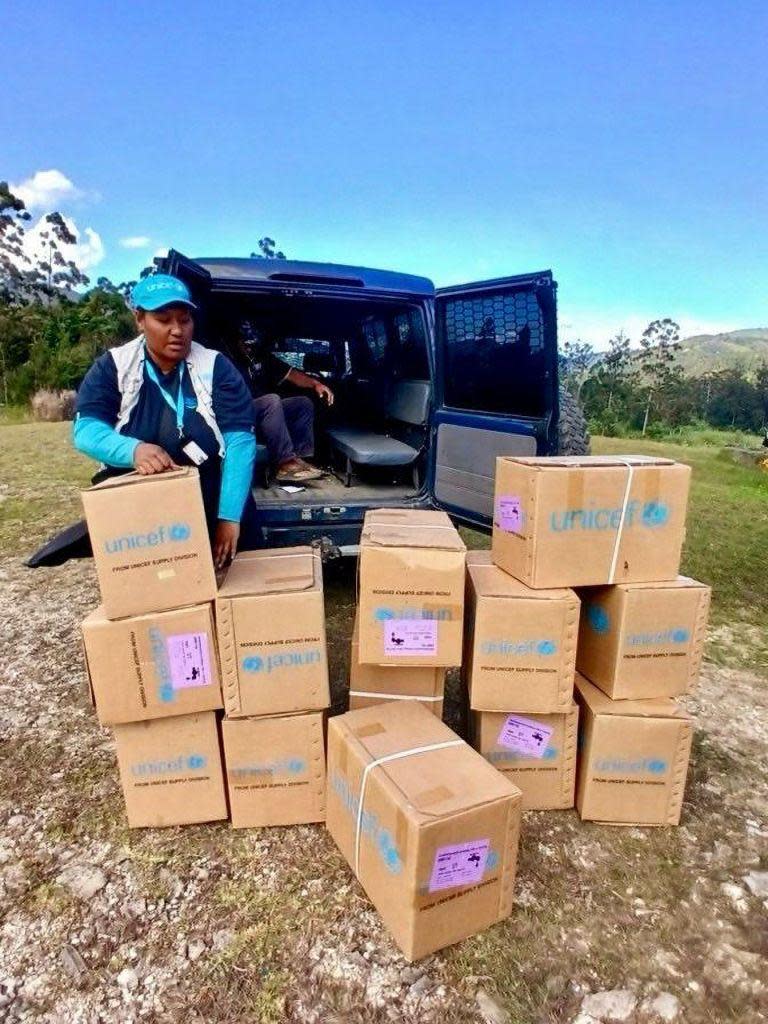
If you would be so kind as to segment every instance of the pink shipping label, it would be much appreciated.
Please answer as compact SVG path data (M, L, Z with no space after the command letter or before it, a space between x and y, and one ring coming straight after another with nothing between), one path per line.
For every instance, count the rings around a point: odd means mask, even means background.
M174 690L193 687L209 686L212 682L211 675L207 633L190 633L169 636L166 641L172 686Z
M383 622L384 653L388 655L433 655L437 653L437 632L438 624L437 620L395 619L390 619Z
M496 514L496 520L500 529L506 532L511 532L518 533L522 531L523 525L522 499L518 496L501 496L497 499Z
M436 852L428 890L432 892L460 885L474 884L480 881L484 872L490 848L490 840L474 840L463 843L439 848Z
M498 737L498 744L512 750L534 757L539 758L543 756L554 729L534 720L511 715L506 720Z

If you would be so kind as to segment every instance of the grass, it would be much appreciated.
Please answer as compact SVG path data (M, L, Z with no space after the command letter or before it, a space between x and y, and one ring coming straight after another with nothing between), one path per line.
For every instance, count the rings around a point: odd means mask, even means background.
M693 470L686 538L681 572L711 585L713 589L711 623L714 628L711 656L722 663L768 670L768 632L765 627L765 616L768 605L768 574L765 569L768 549L768 471L735 463L727 451L704 446L688 447L659 442L595 437L592 450L597 454L624 454L631 452L668 457L689 464Z
M752 665L768 669L768 632L764 627L768 595L768 573L764 570L768 543L768 472L735 463L727 452L704 444L692 446L645 440L594 437L593 450L596 454L637 452L664 456L688 463L693 469L688 525L682 571L713 586L712 624L714 631L711 654L715 661L739 666ZM25 423L2 427L0 454L0 554L24 556L58 530L82 517L79 489L88 485L94 465L71 449L70 424ZM328 635L337 630L347 636L353 611L354 595L349 592L347 572L329 580ZM475 531L465 530L465 538L470 547L488 547L490 538Z
M29 406L5 405L0 405L0 426L30 422L31 420L31 411Z
M71 443L71 423L20 423L0 426L0 554L20 556L27 554L57 531L83 517L79 493L80 488L87 486L95 469L93 462L75 452Z
M734 446L757 449L762 445L763 436L735 429L727 430L714 428L699 424L691 424L678 427L667 427L652 423L648 434L644 437L640 430L619 425L612 440L633 441L653 441L690 447L717 447ZM600 434L600 423L597 421L590 425L590 429L596 436Z
M755 862L740 859L750 845L743 826L760 797L756 782L763 762L756 740L752 768L745 770L746 743L731 751L716 734L697 734L682 829L607 829L580 823L574 812L527 814L522 834L517 906L511 919L436 956L424 969L471 999L477 980L506 1006L511 1024L573 1020L585 989L653 985L684 994L683 983L654 967L657 952L672 960L682 979L700 979L707 986L706 1005L695 1021L753 1021L749 995L731 989L713 972L708 958L722 926L749 932L720 894L720 882L737 878ZM360 978L315 978L308 951L314 939L343 946L352 921L363 936L368 905L328 836L319 828L232 831L224 825L128 832L124 825L112 755L95 736L86 756L24 730L5 743L6 766L0 760L0 787L14 794L14 803L33 806L44 779L63 770L68 784L45 829L48 842L85 850L94 836L110 842L130 870L135 892L155 902L170 896L167 872L197 887L193 915L172 923L172 939L159 929L152 943L230 930L234 941L195 962L172 1018L216 1021L301 1019L292 1009L297 998L318 1008L318 1020L373 1023L386 1020L387 1007L371 1007ZM708 655L729 665L768 668L764 610L768 605L768 474L733 462L728 454L709 446L596 438L595 453L643 452L679 459L694 469L683 571L714 585L713 636ZM0 553L17 557L81 515L78 489L87 483L93 467L71 450L68 424L27 424L2 427L0 440ZM354 571L350 565L331 568L326 577L329 653L336 711L343 701L354 600ZM36 912L74 921L75 902L56 885L53 855L45 851L29 861L29 903ZM119 956L122 944L135 941L128 922L117 925L106 955ZM488 547L489 537L466 529L465 537L471 547ZM441 1024L470 1019L447 1007L439 1011ZM205 878L194 875L198 865L206 866ZM722 847L718 866L711 858Z

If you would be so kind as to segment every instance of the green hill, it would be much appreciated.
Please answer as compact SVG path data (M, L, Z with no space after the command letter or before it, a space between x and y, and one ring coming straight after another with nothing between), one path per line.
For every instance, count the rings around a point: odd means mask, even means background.
M768 362L768 328L755 328L738 330L721 334L693 336L682 340L678 361L688 375L699 375L706 372L730 368L737 368L747 372L754 370L761 362Z

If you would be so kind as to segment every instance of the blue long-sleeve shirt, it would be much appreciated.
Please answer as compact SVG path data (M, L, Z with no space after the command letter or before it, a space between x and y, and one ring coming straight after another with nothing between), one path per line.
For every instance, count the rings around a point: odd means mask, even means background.
M79 390L73 442L79 450L109 466L132 469L136 446L142 442L158 444L180 465L193 464L182 448L191 439L209 456L199 467L207 514L210 518L215 506L217 519L240 521L251 484L256 447L253 432L253 417L251 399L241 375L221 353L215 359L212 386L212 401L215 418L224 440L225 452L222 460L214 433L197 410L197 399L188 372L180 379L184 401L184 440L179 438L175 415L155 384L146 374L135 406L121 432L115 428L120 406L116 366L109 353L105 353L91 367ZM178 368L165 375L156 367L157 379L175 401L178 394L179 380Z

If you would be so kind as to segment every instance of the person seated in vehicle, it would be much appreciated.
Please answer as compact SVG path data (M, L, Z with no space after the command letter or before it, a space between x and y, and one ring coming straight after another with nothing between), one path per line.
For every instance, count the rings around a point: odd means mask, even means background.
M310 390L329 406L333 404L334 396L330 388L321 381L292 366L274 354L246 322L238 333L238 348L242 358L242 370L251 391L257 435L267 448L270 462L274 469L277 482L284 484L299 484L320 478L323 472L305 459L314 455L314 424L315 408L311 398L302 396L282 397L275 389L288 382L298 388Z
M242 376L226 356L193 341L195 307L185 283L169 275L158 274L139 281L133 289L132 299L139 336L102 354L89 369L78 391L73 437L76 449L105 464L104 476L135 470L146 476L182 466L197 465L216 567L222 567L239 549L258 546L251 486L256 448L252 404Z

